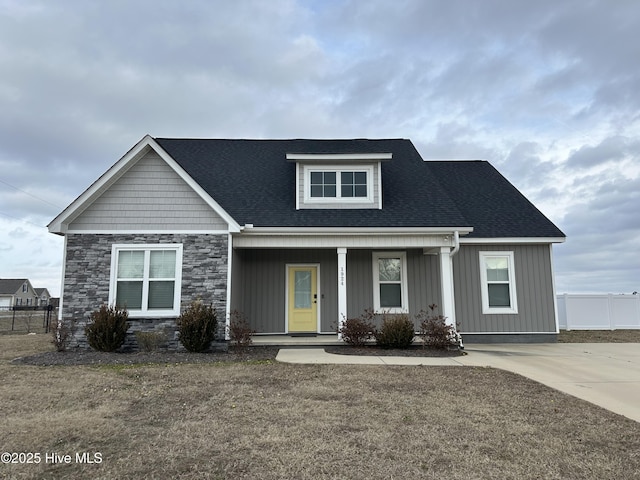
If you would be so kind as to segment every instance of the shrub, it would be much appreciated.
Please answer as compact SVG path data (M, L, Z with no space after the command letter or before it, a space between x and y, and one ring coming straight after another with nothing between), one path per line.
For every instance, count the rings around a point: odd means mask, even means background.
M446 324L446 317L437 313L437 305L433 304L429 306L429 312L421 311L419 315L421 319L420 324L419 336L421 337L424 347L428 346L438 348L447 348L451 346L456 346L460 344L460 337L453 325Z
M75 331L75 324L74 320L69 323L64 322L61 320L56 320L52 323L51 330L52 334L52 338L51 342L55 347L58 352L62 352L66 351L69 343Z
M100 309L91 313L91 322L85 327L85 331L89 345L94 349L100 351L111 352L116 350L121 347L125 340L127 331L130 325L127 321L128 317L128 313L126 309L121 310L117 307L102 305Z
M150 331L146 332L142 331L136 331L135 334L138 345L141 350L148 352L154 351L160 348L168 339L167 333L164 331Z
M407 348L412 344L415 333L415 328L413 323L407 315L401 314L401 315L385 316L381 328L375 334L375 338L378 345L383 348Z
M203 304L201 300L196 300L190 304L184 312L177 318L177 323L180 341L187 350L191 352L202 352L208 349L211 342L215 339L217 324L217 316L215 311L212 306Z
M232 344L242 349L246 348L252 344L252 337L256 332L250 326L245 316L240 312L234 310L231 314L229 328L229 336Z
M372 310L366 310L364 314L357 318L346 319L338 329L338 333L347 344L356 347L364 346L374 335L376 330L372 320L374 315Z

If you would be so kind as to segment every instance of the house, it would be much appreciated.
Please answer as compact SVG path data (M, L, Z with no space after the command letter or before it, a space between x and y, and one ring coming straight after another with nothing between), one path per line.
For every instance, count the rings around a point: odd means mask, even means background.
M564 234L486 161L424 161L411 142L405 139L364 140L239 140L154 138L147 136L141 140L49 224L49 231L64 236L64 277L60 316L62 320L83 322L103 303L127 305L134 330L171 327L185 305L198 298L213 303L228 324L231 311L242 311L258 334L334 334L339 323L372 308L377 312L415 314L435 303L451 323L458 324L466 342L555 341L558 329L553 270L552 246L565 240ZM82 329L78 329L77 343L83 343Z
M37 297L36 305L39 307L45 307L49 305L51 300L51 296L47 288L35 288L34 291Z
M28 279L0 279L0 309L9 309L14 307L31 306L37 306L38 298L33 287Z

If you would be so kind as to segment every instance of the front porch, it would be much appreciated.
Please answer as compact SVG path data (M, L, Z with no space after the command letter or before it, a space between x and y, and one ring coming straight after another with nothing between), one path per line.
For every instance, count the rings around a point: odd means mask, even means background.
M457 231L448 234L425 233L418 235L403 232L396 235L376 235L367 231L368 235L286 236L233 236L231 254L230 312L241 312L258 335L254 338L265 344L321 344L338 340L336 332L341 322L348 318L358 317L368 310L393 314L405 313L412 316L434 304L438 305L439 312L455 325L452 256L456 253L458 244ZM317 335L304 337L289 337L293 332ZM301 311L305 316L296 324L294 319Z

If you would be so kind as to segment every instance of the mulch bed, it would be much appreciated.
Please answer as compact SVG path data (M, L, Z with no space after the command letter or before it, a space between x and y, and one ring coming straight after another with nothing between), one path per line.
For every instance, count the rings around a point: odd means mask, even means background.
M272 346L252 346L246 349L242 350L231 347L226 351L219 351L208 353L200 353L165 351L143 352L102 352L91 350L72 350L64 352L51 351L14 359L12 363L17 364L43 366L64 365L128 365L151 364L198 364L222 362L243 362L275 360L280 347ZM400 356L411 357L453 357L464 355L464 351L427 348L420 346L415 346L405 349L385 349L374 346L354 347L346 346L328 346L324 348L327 353L343 355Z
M465 355L464 350L454 349L440 349L415 345L405 349L386 349L378 347L374 345L369 345L361 347L354 347L346 345L342 346L332 346L324 348L327 353L345 355L385 356L421 357L455 357Z
M198 364L222 362L238 362L274 360L279 350L278 347L254 346L243 351L232 348L225 352L219 351L208 353L200 353L165 351L143 352L102 352L91 350L80 350L61 352L52 351L14 359L12 363L17 364L47 366L56 365L110 365L114 364L123 365L148 364Z

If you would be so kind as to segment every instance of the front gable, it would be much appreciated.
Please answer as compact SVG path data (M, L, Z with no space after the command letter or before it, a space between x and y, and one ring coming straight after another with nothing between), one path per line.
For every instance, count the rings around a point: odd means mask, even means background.
M151 149L69 224L69 232L86 231L84 232L145 230L162 231L215 230L227 230L227 223L152 149Z
M236 231L238 227L233 218L218 205L216 201L195 182L150 136L143 139L57 217L49 225L50 232L61 234L71 233L158 232L207 232Z

